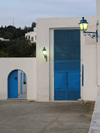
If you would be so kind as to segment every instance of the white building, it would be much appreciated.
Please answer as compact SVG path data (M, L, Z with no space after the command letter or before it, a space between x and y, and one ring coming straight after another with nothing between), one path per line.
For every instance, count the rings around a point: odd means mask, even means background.
M0 41L10 41L10 39L5 39L1 37L0 36Z
M31 43L36 43L37 36L36 35L36 28L34 28L34 31L29 32L25 34L25 36L26 40L30 40Z
M8 99L8 94L9 90L8 83L9 82L8 77L9 73L13 71L14 70L20 70L24 72L26 74L27 78L27 99L30 100L42 101L57 100L76 100L80 99L85 100L95 100L97 95L97 88L98 84L97 77L97 48L96 37L92 38L88 35L84 36L83 32L81 32L79 27L79 23L82 18L81 17L79 18L61 18L41 19L37 19L37 32L36 30L37 39L36 44L37 42L36 49L36 58L1 58L0 61L1 66L0 69L0 99ZM88 17L86 18L89 24L88 31L96 31L96 17ZM43 52L43 50L44 46L47 52L47 62L44 57ZM12 79L16 80L16 75L14 78L12 75Z

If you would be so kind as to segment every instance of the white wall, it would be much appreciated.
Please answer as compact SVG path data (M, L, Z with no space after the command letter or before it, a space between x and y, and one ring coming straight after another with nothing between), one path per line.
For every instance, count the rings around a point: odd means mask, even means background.
M53 51L54 44L54 34L53 36L54 29L79 29L79 23L82 18L55 18L51 19L37 19L37 52L36 50L37 56L37 100L42 101L54 100L54 65L53 67L54 61L54 49ZM84 79L85 79L84 87L81 86L81 98L85 100L95 100L97 93L97 74L96 69L97 71L96 53L97 55L96 46L97 48L95 39L93 39L87 36L85 37L81 31L81 65L84 64L85 70L85 75ZM96 31L96 18L94 17L88 17L90 18L85 18L88 20L89 24L88 30L91 31ZM42 50L44 46L47 50L47 53L48 61L46 62L43 56Z
M91 38L90 36L86 35L87 36L82 35L83 45L81 45L82 49L81 48L82 52L82 57L81 62L82 60L82 64L84 64L84 87L82 87L82 99L87 100L95 100L97 95L97 47L96 38ZM87 31L96 32L96 16L95 18L91 19L93 18L88 19L90 18L87 18L88 23L89 21L89 26Z
M16 69L18 69L24 71L27 77L27 99L36 100L36 58L0 58L0 99L7 99L8 97L8 76L10 72Z

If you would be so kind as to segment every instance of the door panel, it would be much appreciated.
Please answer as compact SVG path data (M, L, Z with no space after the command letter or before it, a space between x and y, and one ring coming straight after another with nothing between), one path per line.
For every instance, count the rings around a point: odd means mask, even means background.
M66 90L66 73L55 73L55 80L56 78L55 83L55 88L59 90L59 89L64 90Z
M68 99L71 100L78 100L80 97L80 73L68 73L68 84L69 82L68 91Z
M67 99L68 95L67 97L67 77L66 73L55 73L55 98L53 99L58 100L62 100Z
M74 91L80 90L80 73L68 73L68 84L69 82L68 90L71 91L71 90Z

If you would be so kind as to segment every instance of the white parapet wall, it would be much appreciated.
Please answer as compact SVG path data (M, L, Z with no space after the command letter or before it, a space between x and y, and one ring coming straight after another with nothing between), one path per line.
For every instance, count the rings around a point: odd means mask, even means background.
M36 100L36 58L0 58L0 99L8 99L8 76L11 71L16 70L21 70L26 74L27 78L27 99L30 100Z

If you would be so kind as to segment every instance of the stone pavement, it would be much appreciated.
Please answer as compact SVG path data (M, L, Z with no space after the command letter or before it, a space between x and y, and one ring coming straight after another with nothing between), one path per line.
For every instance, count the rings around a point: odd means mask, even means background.
M38 102L20 101L10 101L6 100L8 101L0 101L0 133L88 133L89 128L91 119L91 115L88 115L87 109L86 105L81 103L82 102Z
M18 97L20 99L26 99L27 97L27 93L21 93L23 94L19 94Z

